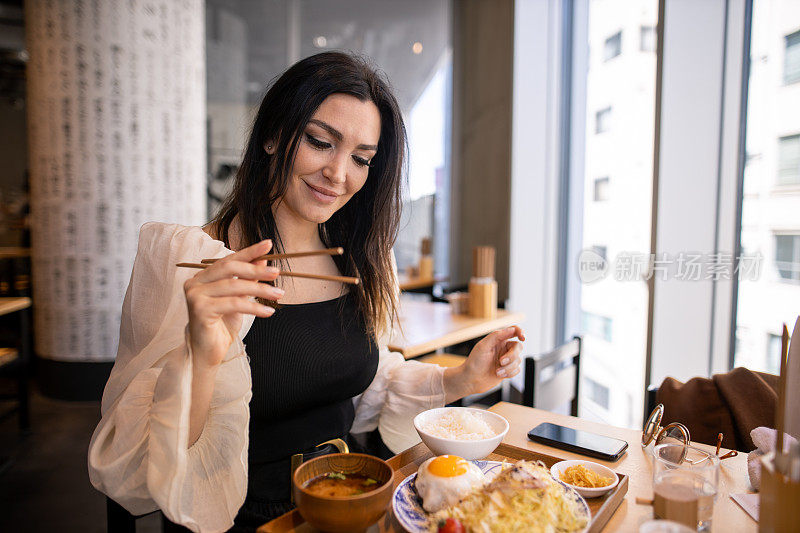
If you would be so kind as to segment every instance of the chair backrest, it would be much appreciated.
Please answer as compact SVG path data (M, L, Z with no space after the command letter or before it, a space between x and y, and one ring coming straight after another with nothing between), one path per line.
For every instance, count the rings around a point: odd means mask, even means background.
M572 416L578 416L578 407L580 367L581 338L577 336L570 341L547 353L526 357L524 361L525 365L524 386L522 404L528 406L548 410L552 410L569 402Z

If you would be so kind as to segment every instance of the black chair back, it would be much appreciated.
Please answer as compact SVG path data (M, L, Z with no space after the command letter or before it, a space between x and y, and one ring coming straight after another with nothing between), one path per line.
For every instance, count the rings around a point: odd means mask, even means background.
M570 341L547 353L525 357L524 362L525 366L524 385L522 396L522 404L530 407L534 407L546 410L553 410L569 402L571 415L578 416L578 410L580 367L581 337L577 336Z

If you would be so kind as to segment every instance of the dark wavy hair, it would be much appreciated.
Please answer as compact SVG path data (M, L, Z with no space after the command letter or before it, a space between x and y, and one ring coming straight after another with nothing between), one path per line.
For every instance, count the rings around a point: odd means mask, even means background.
M230 247L229 236L230 225L237 216L241 230L242 248L270 237L280 251L283 247L271 207L286 193L300 139L313 114L327 97L333 94L346 94L375 104L380 114L381 126L379 142L364 186L345 205L319 226L319 234L326 247L343 246L345 255L333 257L342 275L360 277L363 282L352 289L369 332L379 335L396 314L396 284L391 249L397 235L401 205L401 185L406 153L406 132L399 106L386 80L361 57L341 52L325 52L303 59L292 66L272 84L261 102L232 191L211 223L219 239ZM263 149L267 140L276 147L272 156Z

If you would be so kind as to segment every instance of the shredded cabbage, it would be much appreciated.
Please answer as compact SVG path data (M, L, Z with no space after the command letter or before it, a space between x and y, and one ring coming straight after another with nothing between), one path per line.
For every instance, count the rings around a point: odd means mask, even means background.
M510 469L498 474L494 484L488 484L475 490L454 506L444 509L432 515L429 521L429 531L436 533L440 521L450 518L456 518L461 522L467 533L505 533L540 532L555 533L580 531L586 527L588 521L579 502L567 496L565 487L553 480L548 471L543 466L521 461L517 465L524 463L526 469L540 484L542 488L526 488L526 483L507 475ZM492 487L500 487L493 490L485 490Z

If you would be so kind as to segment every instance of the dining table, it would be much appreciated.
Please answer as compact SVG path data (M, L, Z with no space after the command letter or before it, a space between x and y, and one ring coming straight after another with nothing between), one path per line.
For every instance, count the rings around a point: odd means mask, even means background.
M446 282L449 278L445 276L424 277L413 275L409 275L405 273L398 273L398 283L400 291L406 291L424 289L431 289L436 284Z
M636 532L644 522L653 519L653 506L637 503L637 498L652 499L653 495L652 483L653 467L652 445L646 448L641 447L641 430L617 427L602 423L511 403L499 401L488 409L506 418L510 427L502 442L514 446L535 452L565 459L581 459L595 461L605 465L618 473L628 475L628 488L623 500L604 527L602 532ZM711 532L756 532L758 525L729 495L737 493L752 493L749 483L746 453L740 454L720 462L719 488L715 503L711 528ZM539 424L547 422L628 441L628 447L623 456L615 462L603 461L530 441L527 436L528 431ZM304 522L298 511L294 510L258 528L258 533L275 533L279 532L312 533L317 531ZM394 517L390 506L385 517L368 529L368 533L399 533L405 530ZM693 443L697 447L714 452L714 447L703 444ZM389 460L390 464L401 455ZM728 450L721 450L719 454L723 454Z
M401 295L399 306L399 320L389 335L388 350L398 352L408 359L467 341L479 338L497 329L522 323L526 317L523 313L502 309L497 310L496 316L487 318L475 318L467 315L453 314L448 303L424 301Z

